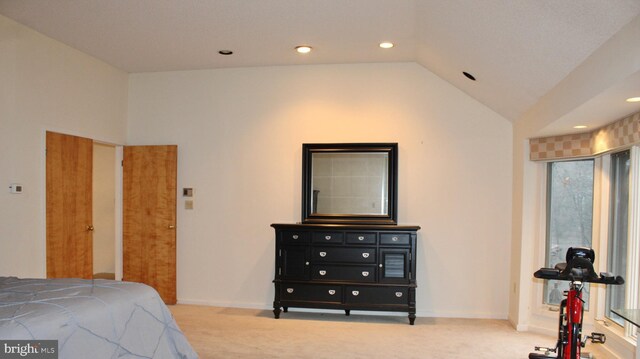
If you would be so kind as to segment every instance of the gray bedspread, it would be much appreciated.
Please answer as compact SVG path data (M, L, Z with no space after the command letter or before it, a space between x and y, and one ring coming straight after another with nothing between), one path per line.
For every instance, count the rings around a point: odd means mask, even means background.
M20 279L13 277L0 277L0 339L58 340L59 358L198 358L196 354L177 325L168 309L154 289L144 284L106 280L58 279Z

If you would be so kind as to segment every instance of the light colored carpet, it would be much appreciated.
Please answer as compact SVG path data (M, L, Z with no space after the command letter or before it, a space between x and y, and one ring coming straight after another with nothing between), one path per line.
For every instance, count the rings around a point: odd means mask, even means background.
M293 311L282 313L280 319L274 319L271 311L186 305L169 306L178 324L202 359L217 358L333 358L418 358L422 359L503 358L507 359L526 358L536 345L551 346L556 342L553 337L530 333L517 332L504 320L428 318L417 318L414 326L409 326L406 316L363 315L353 311L349 317L339 313L316 313ZM608 358L593 345L589 343L587 350L592 352L595 358L601 359Z

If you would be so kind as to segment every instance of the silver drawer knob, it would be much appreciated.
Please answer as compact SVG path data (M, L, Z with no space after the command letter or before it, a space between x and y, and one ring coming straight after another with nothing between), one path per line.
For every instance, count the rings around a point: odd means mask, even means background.
M396 297L400 298L401 297L403 296L403 293L401 292L395 292Z
M363 236L358 236L358 240L363 241L365 237Z
M379 264L379 267L382 268L383 266L383 264Z
M399 237L396 236L392 237L392 241L396 242L397 240L398 242L398 238Z
M293 235L292 236L293 239L297 239L300 237L296 234L295 234Z
M368 253L362 253L362 257L365 258L367 258L371 255Z
M326 235L328 236L325 236L326 241L327 240L331 240L331 236L330 235Z
M358 296L359 295L359 291L355 290L353 291L352 292L353 297L354 296Z
M369 272L367 271L362 271L362 276L365 277L369 276Z
M319 255L322 257L326 257L326 254L328 253L324 252L319 252Z
M308 266L310 264L307 260L307 262L305 262L305 265Z
M332 289L330 290L328 290L329 295L335 295L335 293L336 291Z
M288 288L286 289L287 293L293 293L294 291L294 289L292 288Z
M326 270L321 270L320 269L319 274L322 276L326 275Z

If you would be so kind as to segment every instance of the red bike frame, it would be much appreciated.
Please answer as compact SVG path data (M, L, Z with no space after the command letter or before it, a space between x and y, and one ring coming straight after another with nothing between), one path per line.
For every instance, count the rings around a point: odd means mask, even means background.
M582 335L581 331L582 325L583 308L582 291L582 283L573 281L567 295L566 314L566 328L567 338L562 342L563 350L563 359L580 359L580 355L582 344Z
M529 353L529 359L580 359L583 342L590 339L593 343L604 343L607 337L602 333L594 333L582 339L582 326L584 310L582 297L583 282L619 285L624 284L624 278L606 272L596 273L593 267L593 263L595 259L595 253L592 249L584 247L573 247L568 249L566 257L567 263L559 263L553 268L541 268L534 273L534 277L542 279L571 281L567 297L561 301L558 326L559 331L556 346L552 348L542 347L536 347L536 351L545 351L545 353Z

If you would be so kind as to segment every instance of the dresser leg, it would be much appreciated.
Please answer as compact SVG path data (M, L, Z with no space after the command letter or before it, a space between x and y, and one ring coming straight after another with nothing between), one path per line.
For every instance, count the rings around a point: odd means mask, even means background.
M288 307L283 307L283 312L287 313L288 311Z
M274 310L273 311L275 319L279 319L281 311L280 307L274 307Z
M408 317L409 319L409 323L410 325L414 325L415 320L416 316L415 313L409 313Z
M349 309L345 309L345 314L346 316L350 316L350 310Z

